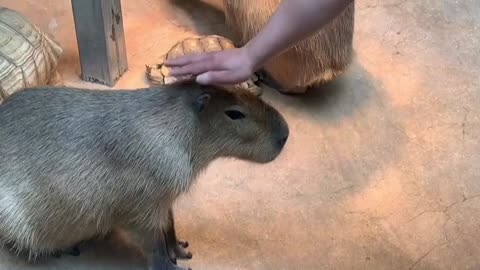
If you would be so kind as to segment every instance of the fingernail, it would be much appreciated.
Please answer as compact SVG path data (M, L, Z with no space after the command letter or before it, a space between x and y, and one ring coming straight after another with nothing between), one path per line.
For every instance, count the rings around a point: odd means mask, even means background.
M207 84L208 82L208 74L206 73L202 74L201 74L196 77L196 82L200 84Z

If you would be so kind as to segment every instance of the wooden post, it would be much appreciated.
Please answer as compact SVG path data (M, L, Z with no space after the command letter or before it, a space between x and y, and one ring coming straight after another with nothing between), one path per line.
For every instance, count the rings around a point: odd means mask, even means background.
M113 86L120 77L128 68L125 44L122 13L120 0L71 0L80 61L81 69L81 76L83 80L106 85Z

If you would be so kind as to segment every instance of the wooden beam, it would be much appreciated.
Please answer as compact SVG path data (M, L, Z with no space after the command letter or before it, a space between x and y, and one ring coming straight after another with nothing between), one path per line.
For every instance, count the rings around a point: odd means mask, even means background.
M123 25L123 20L120 0L71 0L80 61L81 69L81 78L86 81L113 86L121 76L128 68Z

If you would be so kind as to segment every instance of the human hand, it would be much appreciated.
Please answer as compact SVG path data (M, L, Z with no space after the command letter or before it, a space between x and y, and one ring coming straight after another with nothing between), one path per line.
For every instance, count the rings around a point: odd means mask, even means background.
M165 60L165 66L171 68L170 75L177 78L185 76L196 76L196 82L200 84L211 84L224 85L241 83L247 81L253 74L255 70L255 62L249 54L247 48L243 47L241 48L236 48L219 51L210 52L198 54L191 54L171 59Z

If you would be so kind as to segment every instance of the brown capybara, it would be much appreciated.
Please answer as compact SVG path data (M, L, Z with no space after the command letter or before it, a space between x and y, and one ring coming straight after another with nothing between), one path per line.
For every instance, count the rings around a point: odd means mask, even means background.
M14 94L0 106L0 240L13 244L16 250L27 251L31 259L40 255L67 249L82 241L108 233L118 228L126 231L144 252L150 269L181 269L170 258L164 232L169 224L169 213L176 198L187 191L199 174L216 158L231 157L261 163L271 162L281 153L289 133L287 124L279 112L260 99L245 91L231 91L211 86L201 86L192 83L179 86L154 87L135 90L94 90L46 87L23 90Z
M352 2L342 13L322 29L310 37L266 63L264 70L277 82L281 85L280 91L288 93L303 93L310 88L332 80L345 71L351 63L353 55L354 11L354 2ZM237 46L243 46L262 29L281 2L281 0L223 0L223 6L227 25L234 41Z

